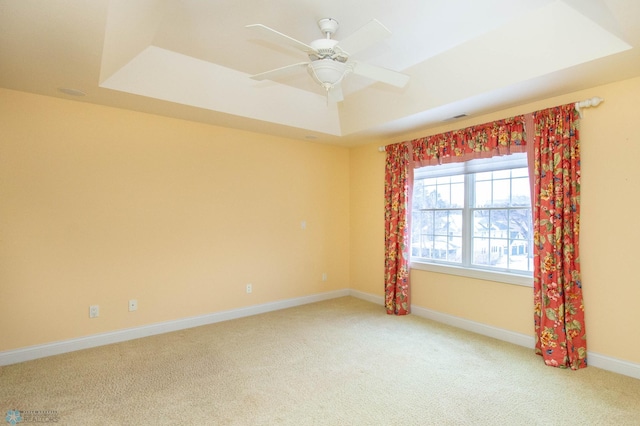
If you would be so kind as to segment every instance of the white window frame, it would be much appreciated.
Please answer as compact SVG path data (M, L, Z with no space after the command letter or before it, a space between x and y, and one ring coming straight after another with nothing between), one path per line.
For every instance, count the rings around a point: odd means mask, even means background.
M518 168L528 167L526 153L519 153L506 156L499 156L488 159L476 159L465 162L423 167L414 171L414 179L439 177ZM411 257L411 268L414 269L446 274L461 276L477 279L531 287L533 283L533 272L512 273L452 264L434 261L417 260L419 259ZM471 210L470 205L470 179L465 179L465 204L463 212L466 222L470 223ZM470 246L470 232L465 232L463 236L463 244Z

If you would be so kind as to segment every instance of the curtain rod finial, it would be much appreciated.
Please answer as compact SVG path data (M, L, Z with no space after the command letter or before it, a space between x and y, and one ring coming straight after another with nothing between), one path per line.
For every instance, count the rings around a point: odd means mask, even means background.
M581 108L589 107L593 106L594 107L599 105L600 103L604 101L604 99L596 96L592 98L578 102L576 102L575 107L579 114L580 118L582 118L582 113Z

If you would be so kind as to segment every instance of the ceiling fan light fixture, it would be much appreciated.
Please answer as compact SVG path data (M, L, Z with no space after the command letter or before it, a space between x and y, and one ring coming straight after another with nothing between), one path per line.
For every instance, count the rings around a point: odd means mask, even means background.
M344 77L350 70L349 66L342 62L331 60L333 59L318 59L320 60L312 61L309 65L309 72L315 81L327 90L331 89L335 85L341 82Z
M306 44L293 38L261 24L246 25L249 28L253 28L272 38L277 38L280 42L302 51L308 56L310 62L303 62L283 67L251 76L252 79L259 80L269 79L274 80L278 77L288 75L292 72L305 67L315 82L325 89L328 101L340 103L343 99L343 92L341 82L347 74L352 73L379 82L402 88L408 83L409 76L392 70L365 63L352 61L350 55L365 50L391 35L391 32L378 21L374 19L341 41L334 40L330 37L338 30L338 22L334 19L327 18L319 20L318 24L325 37Z

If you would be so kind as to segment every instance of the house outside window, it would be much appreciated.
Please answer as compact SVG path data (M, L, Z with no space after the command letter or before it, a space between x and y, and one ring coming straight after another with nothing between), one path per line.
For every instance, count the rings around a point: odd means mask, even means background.
M532 231L530 189L526 153L421 168L415 170L412 209L411 261L414 268L424 269L531 286L533 268Z

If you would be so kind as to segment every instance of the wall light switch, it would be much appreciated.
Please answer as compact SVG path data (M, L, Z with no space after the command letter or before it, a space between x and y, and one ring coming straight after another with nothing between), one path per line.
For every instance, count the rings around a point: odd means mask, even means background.
M91 305L89 309L89 317L91 318L95 318L99 316L99 305Z

